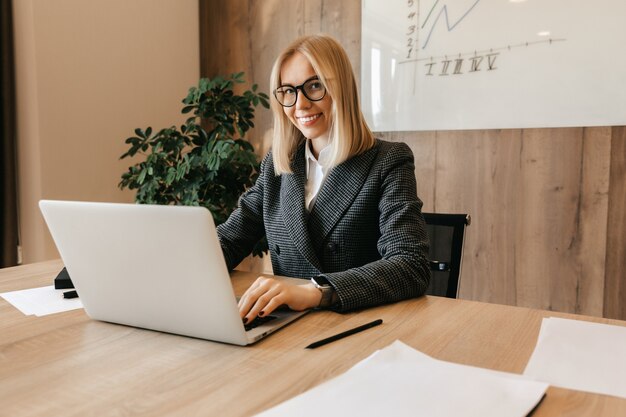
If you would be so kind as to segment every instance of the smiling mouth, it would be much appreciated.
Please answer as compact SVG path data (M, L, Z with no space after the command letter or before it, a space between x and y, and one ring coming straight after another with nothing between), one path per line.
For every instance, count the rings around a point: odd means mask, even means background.
M304 117L297 117L298 121L302 124L306 125L311 123L321 117L321 113L318 114Z

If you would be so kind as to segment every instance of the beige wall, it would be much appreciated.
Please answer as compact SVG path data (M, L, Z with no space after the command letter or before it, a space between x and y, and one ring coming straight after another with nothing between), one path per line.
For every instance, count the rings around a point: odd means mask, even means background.
M199 75L198 2L192 0L15 0L14 7L17 76L19 208L23 264L58 257L56 250L38 210L37 203L41 198L125 202L133 201L133 193L119 190L117 186L121 175L130 164L129 160L120 161L119 156L126 150L125 139L133 134L134 128L152 126L156 129L181 123L185 118L180 115L181 101L190 86L197 82Z

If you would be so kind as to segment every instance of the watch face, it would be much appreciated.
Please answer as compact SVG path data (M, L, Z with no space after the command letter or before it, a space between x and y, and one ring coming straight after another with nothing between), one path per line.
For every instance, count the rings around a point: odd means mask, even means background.
M331 286L331 285L327 278L323 275L319 275L312 278L319 286Z

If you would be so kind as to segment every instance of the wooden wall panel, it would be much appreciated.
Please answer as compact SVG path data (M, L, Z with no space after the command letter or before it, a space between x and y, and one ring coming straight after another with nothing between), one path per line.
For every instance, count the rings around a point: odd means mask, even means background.
M425 200L425 210L444 212L468 212L474 220L467 233L460 294L464 298L557 310L602 315L609 155L610 145L610 128L512 130L382 133L383 138L408 142L416 156L416 174L420 196Z
M606 275L604 298L605 302L604 309L604 316L612 318L626 319L626 126L612 128L611 149L611 160L609 194L608 225L609 232L607 238Z
M515 243L511 238L516 232L514 219L518 217L519 159L521 144L521 135L519 130L493 131L457 131L437 132L437 165L435 195L435 212L468 212L472 217L472 223L467 232L460 292L460 296L464 298L486 300L509 304L516 304L515 281L502 278L515 276Z
M414 132L381 132L376 135L389 140L406 142L414 151L419 194L423 201L425 211L471 213L473 221L467 233L460 294L461 298L626 319L626 190L626 127L594 127L588 128ZM271 66L279 51L296 37L306 34L324 32L336 37L347 49L358 79L360 70L360 0L273 0L255 1L201 0L201 11L212 8L217 15L205 19L217 26L211 32L220 45L205 42L202 59L215 59L214 51L228 50L212 67L218 72L246 70L263 91L268 91ZM252 141L259 154L266 154L271 144L271 115L269 111L258 111Z
M248 7L248 0L230 0L228 1L200 1L199 6L200 25L201 75L205 77L211 77L244 71L248 76L253 72L253 66L250 57L250 37Z
M519 234L516 239L520 248L516 252L516 273L518 304L527 306L564 311L572 311L576 300L578 276L576 257L578 252L578 217L582 163L582 128L572 129L528 130L524 132L521 159L521 168L523 180L520 189Z
M611 231L607 226L608 204L608 196L610 177L611 127L584 128L583 139L583 165L580 208L578 224L581 238L579 245L580 278L576 305L574 311L597 316L603 316L605 267L606 257L606 237Z

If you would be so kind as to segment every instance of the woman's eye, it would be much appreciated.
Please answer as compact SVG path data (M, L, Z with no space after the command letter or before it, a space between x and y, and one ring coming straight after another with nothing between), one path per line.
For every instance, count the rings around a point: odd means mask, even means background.
M322 88L322 86L321 82L317 81L316 81L309 84L309 88L312 90L318 90Z
M282 92L283 94L287 95L291 95L295 94L295 89L291 87L283 87Z

